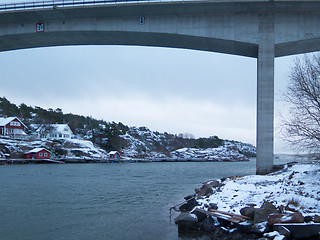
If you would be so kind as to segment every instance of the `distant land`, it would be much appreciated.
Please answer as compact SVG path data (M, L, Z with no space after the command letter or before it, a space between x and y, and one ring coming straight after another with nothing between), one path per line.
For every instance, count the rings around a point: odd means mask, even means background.
M44 109L38 106L32 107L23 103L19 105L12 103L4 97L0 97L0 117L10 116L18 117L27 127L25 136L21 139L4 137L0 137L0 158L8 157L15 158L23 158L24 152L34 148L38 148L42 147L51 151L54 158L66 158L107 159L109 151L116 151L120 153L122 159L195 159L211 161L245 161L256 155L256 150L253 145L232 140L227 140L221 139L217 136L213 136L206 138L195 138L190 134L180 134L160 133L156 131L152 131L146 127L130 127L122 123L110 122L103 120L98 120L88 116L83 116L70 113L66 114L60 108L54 109ZM49 124L67 124L74 134L72 139L59 138L61 139L40 138L37 132L41 126L46 126Z

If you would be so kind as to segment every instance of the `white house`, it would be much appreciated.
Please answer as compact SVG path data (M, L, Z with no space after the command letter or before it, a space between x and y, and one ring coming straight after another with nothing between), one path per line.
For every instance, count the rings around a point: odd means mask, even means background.
M39 138L54 139L70 139L73 137L73 133L69 126L66 124L43 124L36 131Z

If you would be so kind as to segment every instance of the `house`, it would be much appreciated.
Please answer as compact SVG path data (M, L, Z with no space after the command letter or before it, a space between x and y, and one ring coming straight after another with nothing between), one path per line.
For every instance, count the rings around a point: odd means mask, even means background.
M69 126L66 124L43 124L36 131L39 138L54 139L70 139L73 137L73 133Z
M50 159L51 152L48 150L44 148L37 148L33 149L25 153L24 154L24 158L27 159Z
M27 127L19 118L15 117L0 117L0 135L13 136L22 136L27 134L24 132Z
M112 151L108 153L110 159L119 159L120 157L120 153L116 151Z

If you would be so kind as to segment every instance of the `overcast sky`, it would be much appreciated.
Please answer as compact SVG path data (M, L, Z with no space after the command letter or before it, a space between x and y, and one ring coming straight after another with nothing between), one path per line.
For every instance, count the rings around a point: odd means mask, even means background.
M201 51L162 48L117 46L78 46L76 47L54 47L0 52L1 79L0 94L16 104L24 103L28 105L46 108L62 108L63 112L79 114L109 121L121 122L130 126L145 126L155 131L174 133L190 133L197 137L205 137L216 135L224 139L232 139L250 143L255 145L256 123L256 80L257 76L256 59ZM287 76L290 70L294 57L284 57L275 60L275 94L278 101L288 81ZM289 148L281 141L276 126L275 133L275 153L290 152ZM276 100L275 105L275 119L277 124L279 111L285 107Z

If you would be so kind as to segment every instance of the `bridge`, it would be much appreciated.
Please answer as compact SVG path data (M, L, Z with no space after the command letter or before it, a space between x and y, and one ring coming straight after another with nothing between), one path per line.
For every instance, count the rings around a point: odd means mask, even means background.
M271 172L273 165L274 125L274 58L288 55L311 52L320 50L320 2L316 0L311 1L297 0L215 0L210 1L138 0L116 0L112 1L96 0L56 0L50 1L10 4L0 5L0 51L41 47L75 45L130 45L180 48L225 53L257 58L257 134L256 138L257 154L257 175Z

